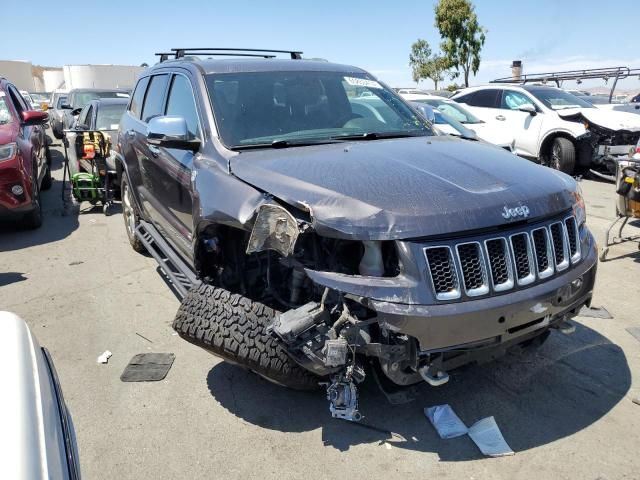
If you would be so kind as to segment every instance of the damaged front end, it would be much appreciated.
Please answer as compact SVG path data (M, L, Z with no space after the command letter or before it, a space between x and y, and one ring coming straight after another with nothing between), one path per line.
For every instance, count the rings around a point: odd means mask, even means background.
M203 263L214 266L201 275L209 282L278 310L268 330L297 364L326 381L330 410L335 418L359 421L357 385L365 379L365 366L394 388L424 381L435 387L448 381L448 371L470 362L489 360L505 352L510 346L543 338L552 327L568 330L567 321L590 301L596 272L595 241L584 224L584 206L578 192L574 208L545 218L437 238L378 241L324 237L316 234L312 213L284 207L273 201L259 207L250 232L216 230L204 241L211 258Z

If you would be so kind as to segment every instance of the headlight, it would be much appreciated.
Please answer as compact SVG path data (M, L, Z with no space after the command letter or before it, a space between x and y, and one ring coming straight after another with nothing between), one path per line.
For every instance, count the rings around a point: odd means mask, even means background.
M586 221L586 208L585 204L582 190L579 184L576 184L576 189L572 195L574 196L573 213L579 227L583 225Z
M12 159L15 155L17 150L17 146L16 143L12 143L0 146L0 162Z
M259 209L250 237L246 252L247 254L266 250L274 250L278 252L283 256L287 256L293 253L295 245L299 232L297 221L287 210L277 205L262 205Z

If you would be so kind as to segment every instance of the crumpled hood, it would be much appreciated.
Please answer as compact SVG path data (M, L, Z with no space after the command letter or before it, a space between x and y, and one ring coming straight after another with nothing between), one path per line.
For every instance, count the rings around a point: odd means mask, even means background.
M229 160L232 173L246 182L293 206L310 212L313 226L319 234L333 237L377 240L408 239L499 226L522 218L508 220L503 217L504 209L527 205L530 212L529 218L548 216L570 208L574 200L575 182L571 177L520 158L499 148L444 136L342 143L307 147L245 151Z
M636 114L625 112L595 108L572 108L568 109L557 110L558 115L566 120L581 121L584 119L590 123L609 130L620 131L636 132L640 131L640 116Z

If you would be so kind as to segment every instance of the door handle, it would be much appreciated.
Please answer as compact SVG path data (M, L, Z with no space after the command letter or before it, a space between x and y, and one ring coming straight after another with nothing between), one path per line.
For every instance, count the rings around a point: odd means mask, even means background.
M496 120L502 121L506 120L506 117L502 115L498 115L494 118L496 118Z
M160 152L159 148L157 146L153 145L148 145L149 150L154 158L156 158L159 156Z
M126 134L127 138L131 140L135 139L136 133L134 130L131 129L126 132Z

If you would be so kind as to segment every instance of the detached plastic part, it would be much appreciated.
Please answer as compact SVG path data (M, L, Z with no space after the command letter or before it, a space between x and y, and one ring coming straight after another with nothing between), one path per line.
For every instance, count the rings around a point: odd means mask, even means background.
M109 359L112 355L112 352L108 351L103 352L98 358L97 356L97 363L103 364L107 364Z
M509 456L515 454L506 442L493 416L478 421L473 426L469 428L468 434L484 455L492 457Z
M426 408L424 410L425 415L437 431L440 438L445 439L455 438L464 435L468 433L468 429L462 421L448 404L444 404Z
M430 385L434 387L440 386L446 384L449 380L449 375L443 371L439 371L433 374L429 371L430 367L429 364L425 366L421 367L418 371L422 378Z

